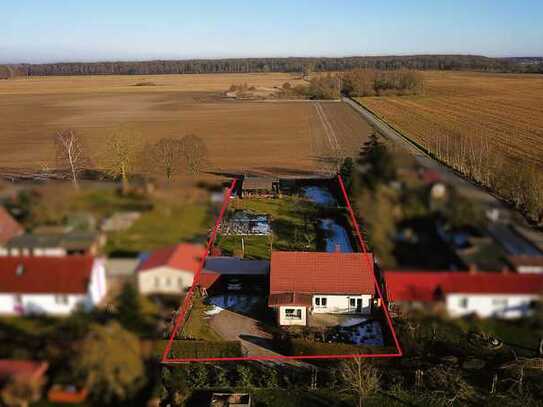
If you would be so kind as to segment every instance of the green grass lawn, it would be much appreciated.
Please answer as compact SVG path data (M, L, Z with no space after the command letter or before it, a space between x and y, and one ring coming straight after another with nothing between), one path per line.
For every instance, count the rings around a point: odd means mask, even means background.
M267 236L243 236L244 252L244 258L251 259L270 259L270 250L271 238ZM219 236L217 245L221 248L224 255L242 255L242 236Z
M207 206L202 204L172 204L164 202L157 202L152 210L144 213L127 231L109 233L106 248L107 254L120 253L134 253L151 250L183 241L194 241L205 242L210 222Z
M205 317L204 311L210 308L208 305L204 304L201 298L197 296L194 296L193 301L193 305L189 315L189 317L183 327L183 336L186 336L201 340L216 341L221 341L222 339L209 325L208 321Z
M98 188L83 191L75 195L70 205L70 211L80 211L89 212L99 217L107 217L118 211L144 211L152 208L153 202L147 198L142 196L131 194L123 195L114 189Z
M256 213L269 215L271 219L272 236L254 236L244 237L245 249L245 257L249 258L268 259L270 255L270 243L274 250L296 251L318 251L319 239L318 221L319 217L319 208L304 199L293 196L287 196L279 199L238 199L233 201L230 207L230 211L241 210L246 210ZM226 254L239 254L241 250L241 238L237 236L219 236L218 245Z

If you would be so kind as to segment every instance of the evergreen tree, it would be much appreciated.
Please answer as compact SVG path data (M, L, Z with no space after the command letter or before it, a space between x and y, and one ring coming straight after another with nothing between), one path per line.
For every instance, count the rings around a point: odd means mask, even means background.
M123 288L117 299L117 309L119 320L123 326L123 327L132 331L138 331L143 323L143 318L140 301L139 300L139 294L135 286L130 283L125 283Z
M343 180L347 192L350 196L353 186L353 181L354 163L351 157L346 157L341 165L339 172Z
M379 141L378 137L375 133L371 135L369 140L363 146L357 163L358 163L362 171L360 179L363 186L373 190L380 184L384 184L388 183L396 178L396 167L394 161L384 144Z

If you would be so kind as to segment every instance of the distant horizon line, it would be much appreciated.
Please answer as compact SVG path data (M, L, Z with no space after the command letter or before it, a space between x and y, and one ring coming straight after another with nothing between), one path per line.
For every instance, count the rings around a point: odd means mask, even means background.
M60 64L66 64L89 63L93 64L102 63L131 63L175 61L183 62L194 61L213 61L236 60L282 59L338 59L361 58L396 58L419 57L438 57L449 56L478 57L501 60L504 59L542 59L543 55L509 56L488 56L483 54L449 53L425 53L403 54L398 54L360 55L329 56L262 56L240 57L216 57L172 58L125 59L83 60L60 60L45 62L0 62L0 64L13 66L18 65L37 65Z

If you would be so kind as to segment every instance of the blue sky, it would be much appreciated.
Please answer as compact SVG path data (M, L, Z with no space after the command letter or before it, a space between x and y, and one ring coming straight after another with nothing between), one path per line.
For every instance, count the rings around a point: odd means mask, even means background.
M320 56L381 55L427 53L466 53L493 56L543 56L543 0L537 0L332 0L251 1L225 0L173 1L105 0L4 0L0 8L0 63L112 60L134 60L168 58L206 58L272 56Z

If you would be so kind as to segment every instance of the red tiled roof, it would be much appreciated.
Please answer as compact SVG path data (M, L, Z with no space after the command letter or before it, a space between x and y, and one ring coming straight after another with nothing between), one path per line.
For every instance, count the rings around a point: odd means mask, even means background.
M273 252L271 258L270 285L270 293L308 293L337 294L357 294L374 292L373 267L373 258L371 254L355 253L345 253L335 252L331 253L317 252ZM366 266L370 263L371 270Z
M430 302L436 300L436 296L440 287L450 272L399 271L388 271L384 273L389 301L413 301Z
M31 257L8 256L10 257L0 257L0 293L12 293L29 294L33 293L64 294L82 294L87 292L94 262L94 258L89 256L43 257L29 256ZM21 271L18 276L18 270Z
M16 360L0 359L0 380L8 379L12 377L19 376L29 377L35 379L40 377L44 374L48 367L48 364L45 362L39 362L27 360Z
M452 293L483 294L487 293L512 294L543 294L543 275L537 274L526 274L490 272L480 272L475 274L469 273L453 273L445 280L443 288L445 292Z
M169 267L185 271L189 271L196 273L199 269L202 257L205 255L205 251L204 246L192 244L178 244L176 245L160 249L155 251L139 265L138 270L140 272L148 271L158 267L169 266Z
M436 293L440 290L444 293L483 294L543 294L543 275L535 274L526 274L491 272L470 273L466 272L419 272L397 271L386 271L385 276L389 301L432 301L436 299Z
M0 206L0 244L4 244L14 237L24 233L24 229L13 218L3 206Z
M200 275L199 282L198 280L198 285L203 288L208 289L220 278L220 274L212 271L204 270Z
M312 302L312 294L288 293L279 293L275 294L270 294L268 302L268 307L274 307L286 305L311 306Z

